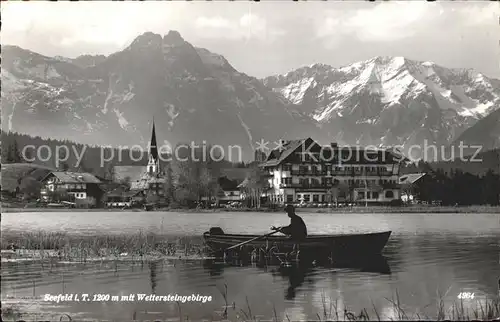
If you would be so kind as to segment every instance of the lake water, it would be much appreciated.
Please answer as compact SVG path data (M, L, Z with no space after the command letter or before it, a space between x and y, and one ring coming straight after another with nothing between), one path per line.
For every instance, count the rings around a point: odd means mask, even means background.
M231 320L244 319L246 314L262 319L274 319L291 321L323 318L325 314L335 318L335 311L340 312L339 319L343 319L344 308L357 312L365 307L371 318L376 320L375 309L381 318L398 319L392 301L398 295L400 305L409 316L417 313L435 318L438 298L445 299L445 307L449 307L461 292L474 292L474 299L463 301L465 308L472 308L497 294L497 281L500 276L500 214L301 214L311 234L367 232L391 230L393 234L384 252L383 267L323 268L318 267L305 271L281 271L276 268L242 267L221 266L205 261L161 261L149 263L113 263L58 264L50 269L37 263L2 263L2 306L16 306L22 311L68 314L75 320L85 318L115 320L179 320L180 315L192 321L203 320L221 320L227 302L227 317ZM288 224L288 218L282 213L209 213L107 212L59 213L8 213L2 215L2 233L44 230L79 234L152 232L175 236L198 236L213 226L220 226L225 232L267 233L270 226ZM179 303L171 302L66 302L56 303L43 300L42 295L64 293L125 295L138 293L162 295L169 294L211 296L212 301ZM227 284L227 301L222 294Z

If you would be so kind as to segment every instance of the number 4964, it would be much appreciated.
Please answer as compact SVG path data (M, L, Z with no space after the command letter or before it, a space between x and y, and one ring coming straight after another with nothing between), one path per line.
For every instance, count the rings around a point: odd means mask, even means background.
M458 298L461 299L474 299L475 296L474 293L468 292L462 292L458 294Z

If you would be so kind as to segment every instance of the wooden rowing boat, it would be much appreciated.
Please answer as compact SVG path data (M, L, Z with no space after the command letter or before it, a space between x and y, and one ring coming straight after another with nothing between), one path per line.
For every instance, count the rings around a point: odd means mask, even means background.
M321 253L325 252L339 256L362 256L380 254L386 245L391 234L391 231L361 234L321 235L309 235L306 240L300 244L300 253L314 251L314 253ZM225 234L218 226L203 234L206 243L213 251L224 250L234 245L259 237L259 235L233 234ZM246 248L267 249L275 247L280 252L288 252L293 250L294 243L289 237L282 235L274 235L252 241L245 245Z

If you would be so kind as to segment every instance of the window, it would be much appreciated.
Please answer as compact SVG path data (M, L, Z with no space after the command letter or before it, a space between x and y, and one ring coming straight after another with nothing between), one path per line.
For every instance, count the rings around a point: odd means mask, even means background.
M303 197L302 194L297 194L297 200L300 201L304 198Z
M314 194L313 197L313 202L319 202L319 195L318 194Z
M371 199L372 195L371 197L372 194L369 190L367 193L367 199Z
M322 195L321 201L324 202L326 201L326 195Z
M304 194L304 201L306 202L310 202L310 194Z
M292 184L292 178L290 177L286 177L288 178L283 178L282 183L287 185Z
M372 194L373 198L374 199L378 199L379 197L379 192L374 191Z
M286 198L287 202L293 202L293 195L291 194L287 195Z
M292 166L290 165L283 165L283 166L282 170L285 171L290 171L292 170Z
M394 198L394 192L391 190L389 190L385 192L385 197L388 198Z
M360 199L364 199L365 197L365 193L363 192L359 192L359 197Z

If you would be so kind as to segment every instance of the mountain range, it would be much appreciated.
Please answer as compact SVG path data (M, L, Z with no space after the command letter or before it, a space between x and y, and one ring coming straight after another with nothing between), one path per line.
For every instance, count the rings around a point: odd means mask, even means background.
M169 145L190 141L220 144L227 154L233 144L240 146L246 159L251 158L257 142L262 139L272 143L279 139L311 137L325 144L335 141L341 144L386 146L401 145L404 150L413 144L421 145L425 142L449 146L458 140L484 143L492 147L498 146L500 93L500 81L468 69L450 69L428 62L419 62L400 57L378 57L339 68L318 64L297 69L286 74L258 79L237 71L223 56L195 46L184 40L178 32L171 31L164 36L148 32L139 36L125 49L107 56L84 55L73 59L58 56L49 57L15 46L2 46L2 130L58 139L67 139L87 144L120 145L146 144L149 139L153 117L155 122L159 144L167 140Z
M263 80L266 85L281 94L302 111L318 122L328 135L337 141L349 144L384 146L401 146L404 151L413 145L421 146L425 141L427 145L447 146L459 138L466 143L471 135L477 138L480 132L485 138L493 135L493 128L481 128L464 133L468 129L484 118L498 119L495 113L500 106L500 82L470 69L455 69L445 68L431 62L422 62L399 57L376 57L369 60L355 63L341 68L335 68L320 63L298 69L283 75L272 76Z

